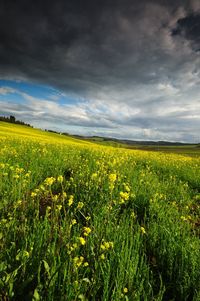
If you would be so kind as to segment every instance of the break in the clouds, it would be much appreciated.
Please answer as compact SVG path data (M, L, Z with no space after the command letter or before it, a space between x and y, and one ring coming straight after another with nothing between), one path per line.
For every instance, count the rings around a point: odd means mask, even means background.
M190 142L200 140L199 134L200 124L200 4L199 0L143 0L139 1L127 0L118 0L84 1L80 0L36 1L21 0L17 1L6 0L0 2L0 114L8 115L15 114L17 118L22 119L36 126L81 134L111 136L120 138L158 140L178 140Z

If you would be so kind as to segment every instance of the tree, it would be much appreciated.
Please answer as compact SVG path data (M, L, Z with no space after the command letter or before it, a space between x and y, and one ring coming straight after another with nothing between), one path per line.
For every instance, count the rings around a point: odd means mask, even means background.
M11 123L15 123L15 116L10 115L10 121Z

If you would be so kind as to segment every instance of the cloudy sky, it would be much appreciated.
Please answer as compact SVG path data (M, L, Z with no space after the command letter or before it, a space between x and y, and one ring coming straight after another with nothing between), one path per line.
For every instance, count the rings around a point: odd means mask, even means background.
M95 135L142 140L162 140L196 142L200 140L200 0L192 0L56 0L41 1L31 0L1 0L0 5L0 115L12 115L37 127L52 129L76 134Z

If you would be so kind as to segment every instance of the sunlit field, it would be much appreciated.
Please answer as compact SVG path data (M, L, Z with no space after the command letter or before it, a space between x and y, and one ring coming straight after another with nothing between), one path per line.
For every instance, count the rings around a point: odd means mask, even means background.
M108 147L30 128L0 122L0 274L0 300L35 300L66 300L121 301L182 300L195 301L200 300L200 244L199 240L200 230L200 158L173 154Z

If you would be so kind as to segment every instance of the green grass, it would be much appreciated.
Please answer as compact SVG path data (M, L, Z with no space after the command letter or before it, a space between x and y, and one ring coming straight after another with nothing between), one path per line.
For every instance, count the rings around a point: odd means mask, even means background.
M200 271L199 267L200 257L199 229L200 217L200 159L196 157L189 157L175 154L106 147L54 134L15 125L5 125L0 122L0 140L1 144L0 155L0 300L92 300L96 301L145 300L200 301Z
M117 141L111 138L112 139L106 139L102 137L88 137L83 140L85 141L89 141L94 143L98 145L101 145L111 147L122 148L136 150L151 151L169 153L173 153L178 154L195 157L199 157L200 155L200 145L198 144L190 144L174 145L165 144L145 144L141 142L139 145L139 143L131 144L126 143L119 140Z

